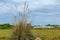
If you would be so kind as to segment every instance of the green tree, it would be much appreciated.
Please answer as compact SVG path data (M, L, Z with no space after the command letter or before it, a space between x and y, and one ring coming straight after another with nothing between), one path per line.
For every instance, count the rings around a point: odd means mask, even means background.
M45 25L48 26L52 26L49 24Z
M11 25L7 23L5 24L0 24L0 29L5 29L10 28L14 25Z

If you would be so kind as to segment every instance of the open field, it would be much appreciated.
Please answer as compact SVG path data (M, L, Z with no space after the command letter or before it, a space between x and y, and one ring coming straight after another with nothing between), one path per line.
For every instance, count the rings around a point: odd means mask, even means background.
M12 30L10 29L0 29L0 40L6 40L11 36Z
M43 39L41 40L60 40L60 30L59 30L55 29L57 30L53 29L55 30L45 29L47 30L43 29L34 29L34 30L37 34L38 35ZM10 37L12 32L12 29L0 29L0 39L1 40L1 38ZM4 38L4 40L5 40L5 39Z
M52 30L48 29L35 29L36 33L44 40L60 40L60 30L56 29L57 30L53 29L55 30L51 29Z

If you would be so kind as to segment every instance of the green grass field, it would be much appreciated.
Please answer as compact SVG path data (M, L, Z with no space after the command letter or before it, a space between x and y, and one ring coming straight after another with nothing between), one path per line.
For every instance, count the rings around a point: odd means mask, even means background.
M12 33L12 30L10 29L0 29L0 40L8 40L8 37L9 39Z
M53 30L47 29L35 29L36 33L44 40L60 40L60 30L56 29L57 30L53 29L55 30L51 29Z
M0 29L0 37L6 36L4 37L9 37L12 31L13 30L8 29L10 30L6 29Z
M39 35L42 38L42 40L60 40L60 30L50 30L50 29L46 29L46 30L45 29L34 29L34 30L37 33L37 35ZM0 29L0 38L2 38L3 37L4 38L4 37L10 37L12 32L12 29ZM0 40L1 40L1 39Z

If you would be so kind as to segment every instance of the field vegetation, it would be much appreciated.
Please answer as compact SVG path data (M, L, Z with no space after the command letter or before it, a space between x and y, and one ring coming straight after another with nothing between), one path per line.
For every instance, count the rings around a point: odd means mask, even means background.
M60 30L58 29L33 29L35 30L31 30L33 31L37 34L36 35L40 36L42 40L60 40ZM10 39L10 37L12 33L12 29L0 29L0 40L7 40L9 37Z

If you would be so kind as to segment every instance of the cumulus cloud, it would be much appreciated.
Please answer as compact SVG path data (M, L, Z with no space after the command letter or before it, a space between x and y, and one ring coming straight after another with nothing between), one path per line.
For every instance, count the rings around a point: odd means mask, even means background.
M13 4L16 5L14 4L18 5L19 9L18 7L18 10L23 6L25 1L27 1L27 3L28 3L31 10L33 9L40 8L47 5L58 5L57 2L59 1L55 0L0 0L0 2L2 2L6 4L10 4L8 5L12 4L11 5Z
M14 15L15 14L15 16L17 11L23 12L23 6L25 1L27 1L28 5L29 5L30 11L32 13L30 14L32 17L33 18L33 15L35 15L34 18L35 21L33 21L33 24L34 24L34 22L37 21L35 20L37 18L38 20L37 20L38 22L36 24L37 24L41 22L41 24L43 24L43 22L47 22L47 23L50 23L51 22L52 23L53 21L55 22L55 21L59 21L60 19L59 18L60 17L60 0L0 0L0 15ZM17 9L16 9L15 5L17 6ZM46 18L45 21L44 21L44 18ZM36 17L37 15L38 17ZM41 21L39 22L39 20ZM2 16L0 17L1 18ZM50 19L52 19L50 20ZM5 17L6 17L6 16ZM11 16L10 16L11 17ZM40 19L39 19L40 18ZM33 19L32 19L33 20ZM41 19L41 20L40 19ZM55 19L56 19L56 20ZM55 21L54 20L55 20Z

